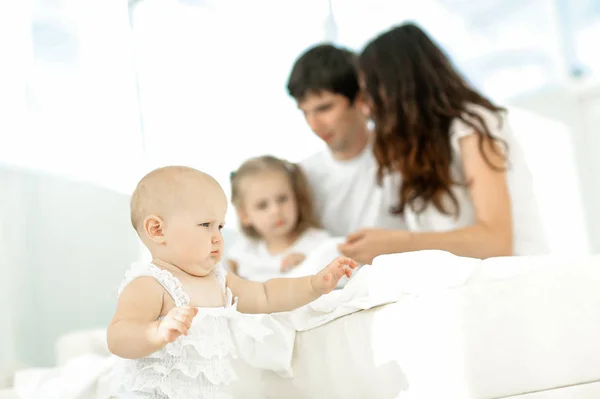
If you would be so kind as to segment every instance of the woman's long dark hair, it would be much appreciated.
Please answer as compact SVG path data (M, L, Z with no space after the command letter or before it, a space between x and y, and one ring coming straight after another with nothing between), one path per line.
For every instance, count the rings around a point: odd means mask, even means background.
M450 126L453 120L461 119L479 135L479 149L486 162L494 169L503 170L505 165L493 165L484 151L484 143L500 143L505 152L500 152L497 146L491 146L501 156L507 156L507 143L493 136L482 117L470 109L469 105L478 105L494 112L504 111L470 87L457 71L442 50L416 25L407 22L382 34L370 42L359 57L360 76L363 80L366 98L371 107L371 116L375 123L375 134L374 153L379 165L378 178L380 182L384 174L391 172L401 172L400 203L391 213L402 214L407 205L416 212L422 212L428 203L432 203L441 212L448 215L460 213L458 202L451 189L453 185L469 183L454 181L451 172L452 152L450 137ZM453 202L454 210L447 209L446 196Z

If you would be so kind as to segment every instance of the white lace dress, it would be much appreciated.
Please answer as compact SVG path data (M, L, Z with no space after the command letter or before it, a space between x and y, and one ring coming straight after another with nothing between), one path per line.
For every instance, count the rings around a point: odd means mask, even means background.
M199 312L194 319L187 336L181 336L160 350L144 358L132 360L123 359L115 371L118 376L116 398L187 399L221 399L230 398L226 389L234 379L235 375L230 358L236 354L229 322L235 315L237 303L233 301L231 292L225 283L226 272L220 264L213 269L222 287L226 302L224 307L212 308L198 308ZM188 306L190 297L183 291L180 281L169 272L161 269L150 263L137 264L128 272L119 292L134 279L141 276L149 276L157 280L169 293L174 299L176 306Z

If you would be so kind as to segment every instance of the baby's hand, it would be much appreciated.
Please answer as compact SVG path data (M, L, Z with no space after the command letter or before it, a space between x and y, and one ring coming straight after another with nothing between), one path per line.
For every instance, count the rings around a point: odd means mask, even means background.
M280 271L282 272L286 272L292 269L300 264L304 261L306 257L304 254L298 253L289 253L282 261Z
M176 340L180 335L186 335L191 325L193 319L198 312L198 309L189 307L173 307L160 322L157 333L160 340L165 343L170 343Z
M332 291L337 285L340 279L344 276L350 277L352 273L352 270L358 266L357 262L347 257L338 257L320 272L313 276L312 281L313 290L320 294L326 294Z

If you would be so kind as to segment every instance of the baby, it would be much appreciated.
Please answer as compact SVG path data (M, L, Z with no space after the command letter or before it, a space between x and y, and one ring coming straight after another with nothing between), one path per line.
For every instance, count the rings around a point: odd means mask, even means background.
M266 155L247 160L231 175L232 201L238 216L243 234L228 251L227 262L232 271L242 277L257 281L265 281L272 278L280 277L303 262L307 254L329 238L329 234L321 228L314 213L310 189L304 174L296 164L271 156Z
M225 271L220 262L223 249L221 230L227 208L226 196L218 183L209 175L188 167L172 166L153 170L140 181L131 198L131 221L142 241L152 254L152 262L130 270L120 292L116 311L108 329L107 338L110 352L125 359L122 364L119 398L226 398L227 386L235 376L230 360L234 350L228 319L237 311L249 313L266 313L288 311L302 306L333 290L343 276L350 276L357 263L348 258L339 257L314 276L273 279L263 283L247 281Z

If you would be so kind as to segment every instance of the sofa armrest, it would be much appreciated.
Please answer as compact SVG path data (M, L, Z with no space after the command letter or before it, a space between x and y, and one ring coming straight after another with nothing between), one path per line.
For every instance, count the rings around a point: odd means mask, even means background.
M93 354L103 356L110 356L107 344L106 335L106 329L92 329L90 330L81 330L72 332L59 337L55 345L56 361L56 365L60 367L65 364L70 360L76 357L87 354Z

